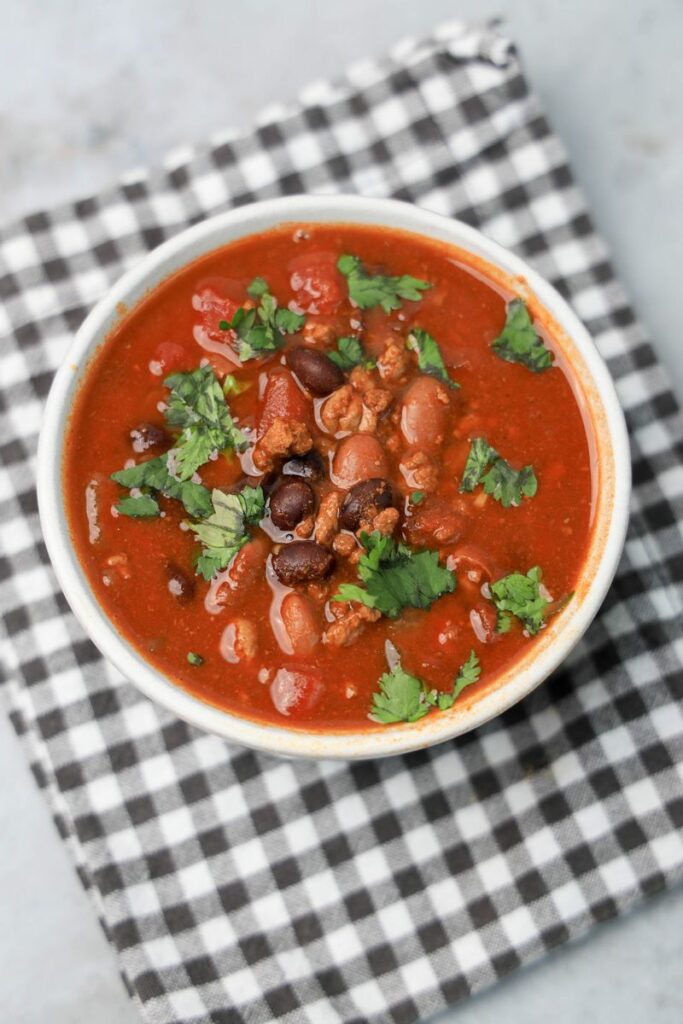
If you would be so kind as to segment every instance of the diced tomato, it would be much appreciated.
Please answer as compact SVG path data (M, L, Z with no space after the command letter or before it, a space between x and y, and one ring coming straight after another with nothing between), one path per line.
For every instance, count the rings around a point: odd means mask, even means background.
M282 418L288 420L296 420L312 426L312 405L310 401L297 385L291 373L285 368L275 370L269 374L263 397L258 429L258 433L261 437L276 418Z
M320 252L315 254L304 254L291 260L288 266L291 274L291 287L295 294L296 302L300 309L313 314L323 314L328 315L335 312L343 298L342 283L341 277L336 267L337 256L330 252Z
M156 376L164 376L185 368L190 360L187 351L182 345L169 341L165 341L158 344L154 351L154 358L150 362L150 368Z
M319 700L323 692L323 686L320 674L312 669L279 668L270 686L271 699L277 711L286 716L301 716L310 712Z
M228 339L226 332L220 329L219 325L222 321L230 322L241 303L230 298L218 295L211 290L206 289L194 298L201 317L202 326L211 339L224 342Z

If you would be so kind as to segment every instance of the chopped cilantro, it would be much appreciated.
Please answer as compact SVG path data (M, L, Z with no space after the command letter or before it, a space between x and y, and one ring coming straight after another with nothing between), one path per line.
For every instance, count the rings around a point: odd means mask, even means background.
M250 382L238 380L233 374L226 374L226 375L223 381L223 392L226 397L232 394L238 395L249 389L251 386Z
M520 299L514 299L508 304L505 325L502 332L492 343L493 350L501 359L513 363L520 363L537 374L552 367L554 359L552 352L547 348L536 331L524 301Z
M211 496L213 512L207 516L203 522L189 524L191 528L203 546L203 551L197 561L197 570L205 579L210 580L216 572L227 567L236 553L249 539L248 526L256 524L263 517L265 510L265 496L261 487L254 488L246 485L238 494L227 494L217 489L213 490Z
M420 328L414 328L407 337L406 344L407 348L417 353L418 365L422 372L438 379L454 390L461 386L449 376L438 344L434 338L426 331Z
M500 633L508 632L512 624L512 617L517 617L530 635L534 635L540 631L544 624L546 611L551 602L540 593L542 570L537 566L530 569L526 574L515 572L498 580L490 585L491 595L498 612L497 628Z
M460 668L450 692L441 692L428 689L422 680L406 671L399 663L389 672L383 674L379 681L379 692L374 693L370 715L371 720L384 724L418 721L433 709L446 710L451 708L464 688L477 682L481 674L481 668L478 657L472 649L464 664Z
M481 666L475 651L471 650L467 659L461 667L455 679L452 691L444 693L432 691L427 695L427 699L441 710L446 710L451 708L460 694L466 687L475 683L479 680L481 673Z
M252 309L238 308L231 321L220 321L218 327L223 331L233 330L238 337L238 357L243 362L277 350L284 342L284 336L299 331L303 325L305 317L286 308L279 308L276 300L270 292L266 281L260 277L256 277L246 289L251 298L259 300L257 307Z
M391 672L385 673L379 678L379 692L374 693L370 718L385 725L401 722L414 722L428 714L431 709L425 698L425 688L421 680L404 670L400 663Z
M167 497L179 500L191 516L199 518L211 514L211 492L202 485L189 481L180 481L170 474L167 463L170 452L165 454L111 474L111 479L128 489L147 489L158 492ZM120 506L127 500L138 500L136 499L124 499L117 507L122 514L130 515L129 506L121 510Z
M171 389L165 416L169 425L182 431L172 451L174 476L182 481L190 478L198 468L208 461L214 452L230 447L242 451L247 445L247 439L236 425L230 414L221 385L212 368L208 365L187 373L176 373L165 379L165 386Z
M329 359L337 365L342 371L347 372L357 366L361 366L365 368L370 368L376 365L374 360L366 357L362 344L358 338L346 336L347 337L340 337L337 341L337 350L327 353Z
M520 505L523 497L533 498L537 490L537 481L533 467L529 464L518 471L513 469L483 437L475 437L472 441L460 486L460 492L471 492L479 483L483 483L484 491L502 504L506 508Z
M416 505L420 504L424 500L425 494L423 491L418 491L416 490L410 494L410 498L409 499L411 504Z
M151 518L159 515L160 509L157 501L151 496L147 494L142 494L139 496L122 498L115 507L119 514L135 518Z
M344 253L338 260L337 267L347 279L349 296L353 303L362 310L380 306L386 314L401 307L401 300L419 301L423 291L431 287L431 283L406 275L399 276L373 275L369 274L358 257Z
M416 551L375 531L370 534L362 533L360 538L367 551L361 556L358 566L358 573L365 587L352 584L341 584L338 593L332 599L342 601L357 601L377 610L394 619L405 607L428 608L439 597L454 590L456 585L455 574L440 565L437 551Z
M189 652L187 655L187 660L190 665L197 667L199 667L204 664L204 660L203 656L197 653L193 652Z

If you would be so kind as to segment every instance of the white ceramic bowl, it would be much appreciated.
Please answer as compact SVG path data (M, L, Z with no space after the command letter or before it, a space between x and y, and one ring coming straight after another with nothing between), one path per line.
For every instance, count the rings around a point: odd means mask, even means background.
M593 620L612 580L623 545L627 523L630 482L630 455L624 420L609 373L584 327L560 295L523 261L468 226L397 201L344 196L300 196L265 201L221 214L193 227L161 245L123 276L87 317L57 373L46 406L38 453L38 493L41 521L47 547L63 592L80 622L102 653L143 693L194 726L232 741L283 756L358 759L393 755L439 743L473 729L509 708L536 688L563 661ZM238 238L273 227L284 222L342 222L379 225L411 232L457 246L484 263L486 273L530 302L534 313L549 323L588 423L596 469L595 513L589 548L574 600L547 627L520 660L472 698L462 700L450 712L430 715L412 725L355 732L312 732L250 721L211 706L185 691L144 660L117 631L96 600L77 559L69 536L62 491L61 469L66 421L89 359L119 319L122 306L130 310L150 289L191 261Z

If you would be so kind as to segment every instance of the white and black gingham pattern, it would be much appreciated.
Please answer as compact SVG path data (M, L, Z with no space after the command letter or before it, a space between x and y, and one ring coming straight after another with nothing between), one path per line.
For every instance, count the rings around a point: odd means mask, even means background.
M294 109L270 111L251 134L225 137L199 150L177 155L161 172L134 176L105 194L28 217L0 233L0 335L2 339L0 588L5 627L6 698L35 770L119 958L123 976L149 1022L256 1024L274 1019L319 1024L414 1021L464 997L681 877L683 865L683 600L683 430L667 381L628 306L567 166L565 154L529 93L512 48L492 31L451 26L426 43L404 45L382 62L357 65L340 85L312 87ZM55 584L38 527L33 465L43 400L73 332L110 283L142 254L183 227L227 206L285 193L337 190L398 197L475 224L501 243L514 247L562 290L589 328L616 379L632 440L635 487L630 530L620 570L600 616L560 673L527 700L478 732L434 750L377 763L305 764L275 761L202 735L146 701L101 658L76 623Z

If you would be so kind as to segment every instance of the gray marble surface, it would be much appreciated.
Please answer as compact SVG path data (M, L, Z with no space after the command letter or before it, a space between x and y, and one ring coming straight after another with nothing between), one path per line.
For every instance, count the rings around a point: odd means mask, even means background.
M679 312L683 258L683 61L683 3L679 0L451 0L348 0L336 5L308 0L254 0L249 4L225 0L117 0L116 5L97 0L2 0L0 42L0 221L99 189L120 172L155 161L168 149L228 126L246 125L264 104L293 95L310 80L341 70L349 61L380 51L408 33L426 33L441 20L503 15L510 34L519 42L530 77L565 144L622 276L680 395L683 391ZM6 719L0 719L0 1021L16 1024L140 1024L137 1012L124 992L114 960ZM555 1024L651 1021L666 1024L683 1021L683 891L668 894L441 1018L441 1024L546 1023L550 1010Z

